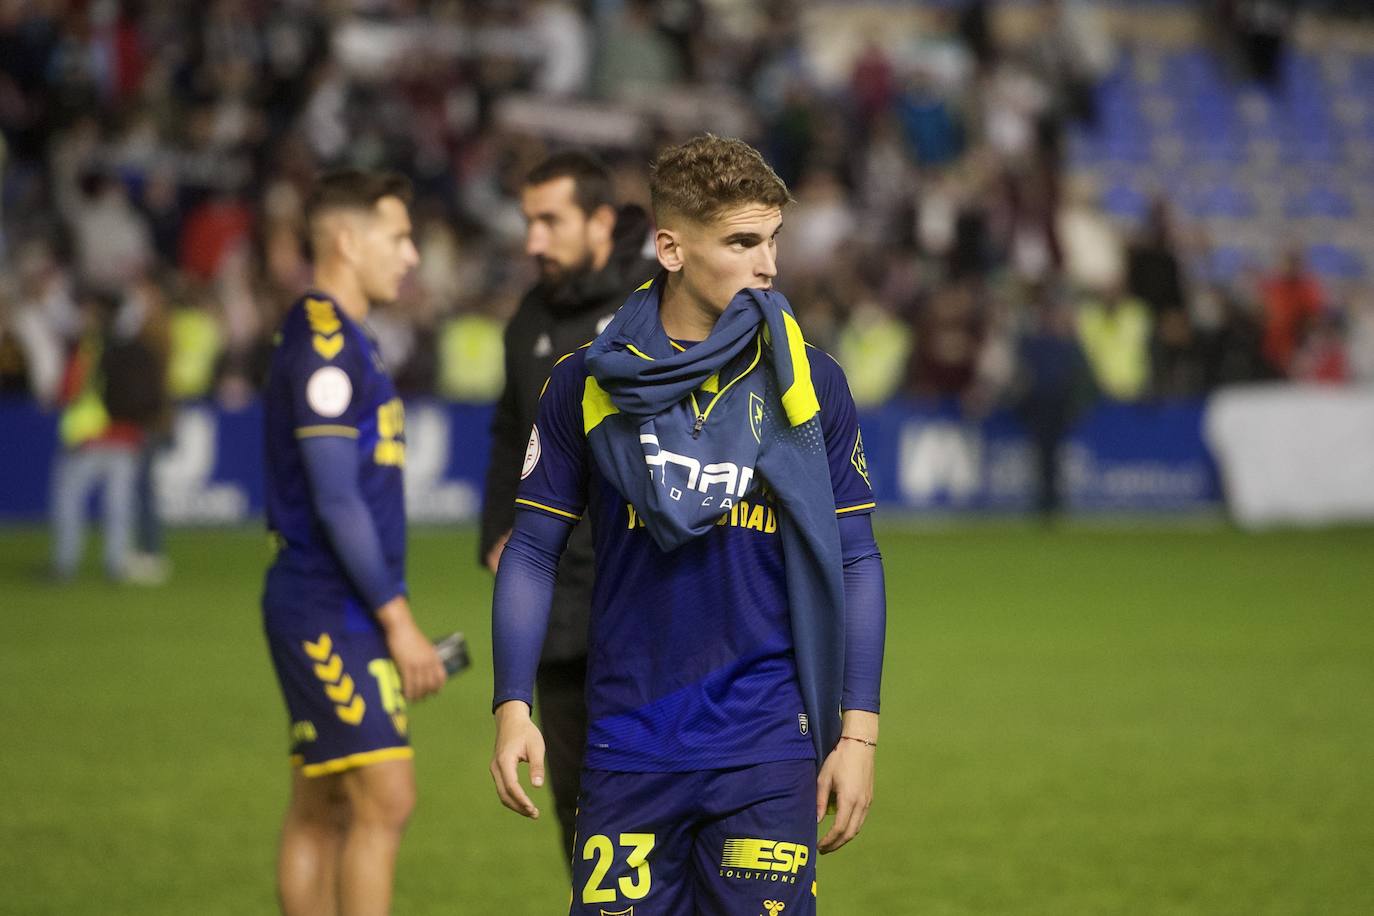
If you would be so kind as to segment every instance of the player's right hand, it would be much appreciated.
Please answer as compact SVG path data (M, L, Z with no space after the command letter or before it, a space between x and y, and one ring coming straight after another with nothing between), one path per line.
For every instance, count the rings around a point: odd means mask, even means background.
M497 734L490 770L498 796L504 805L515 812L534 819L539 818L539 811L521 785L518 774L518 763L528 761L532 786L543 786L545 742L538 728L531 720L529 707L523 701L513 700L502 704L495 711Z
M400 675L403 693L407 702L415 702L437 693L446 681L446 673L437 651L432 643L418 628L411 615L407 598L398 595L378 610L377 617L383 626L388 649Z

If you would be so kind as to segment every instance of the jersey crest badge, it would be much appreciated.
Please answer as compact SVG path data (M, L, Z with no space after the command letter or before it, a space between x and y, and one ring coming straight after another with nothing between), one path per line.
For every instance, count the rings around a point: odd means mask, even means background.
M856 437L856 442L853 450L851 454L851 463L871 490L872 488L866 456L863 446L861 431Z
M761 431L765 405L762 397L755 392L751 392L749 403L749 418L751 431L756 441L761 443Z

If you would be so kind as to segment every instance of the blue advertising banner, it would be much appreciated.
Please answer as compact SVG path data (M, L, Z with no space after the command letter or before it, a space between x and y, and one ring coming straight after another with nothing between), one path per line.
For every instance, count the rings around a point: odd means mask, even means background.
M862 415L861 424L871 477L882 508L937 513L1003 513L1023 511L1031 505L1034 471L1029 444L1016 418L1003 412L976 421L963 417L956 403L895 402ZM1065 490L1070 508L1081 511L1186 511L1219 507L1221 498L1216 469L1201 437L1203 402L1168 402L1150 405L1100 404L1083 419L1065 447ZM175 421L171 446L158 455L154 472L162 514L170 524L238 524L260 517L263 507L261 410L258 405L232 412L206 403L181 406ZM409 518L418 524L468 521L478 513L489 448L490 406L460 405L437 401L411 401L406 406L406 492ZM0 402L0 521L37 521L46 516L50 474L56 449L56 418L26 401Z

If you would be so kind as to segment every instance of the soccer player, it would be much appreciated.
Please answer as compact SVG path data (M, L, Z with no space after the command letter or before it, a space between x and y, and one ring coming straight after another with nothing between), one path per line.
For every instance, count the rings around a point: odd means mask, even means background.
M805 346L785 299L772 290L786 187L756 151L740 141L705 136L659 154L650 180L661 274L630 297L601 336L554 366L526 452L514 531L501 557L493 603L496 740L491 770L502 803L531 818L540 813L518 778L518 762L527 761L533 786L543 785L543 738L530 719L531 692L559 554L579 517L591 516L596 558L587 683L589 729L579 801L571 912L575 914L814 914L816 853L838 850L859 832L872 799L885 609L881 560L869 523L874 504L853 403L841 369L829 356ZM817 844L817 825L833 800L836 819Z
M279 551L266 576L263 604L265 633L290 718L292 787L281 838L277 886L285 914L384 914L389 912L395 856L416 795L406 704L437 692L446 677L438 654L411 617L404 576L405 528L402 475L405 454L403 409L364 323L372 303L394 300L404 276L418 263L408 212L410 185L402 176L347 170L325 174L312 191L306 211L314 260L313 288L295 303L283 320L264 398L268 524Z
M522 460L543 387L557 357L594 338L632 291L657 272L657 264L641 255L650 228L647 213L633 204L616 210L612 205L612 176L605 164L586 152L572 150L552 154L527 174L520 201L527 221L526 250L538 264L541 280L525 296L505 332L506 382L492 425L492 443L482 506L480 557L493 573L514 520ZM549 778L565 850L563 860L571 862L577 794L586 729L585 696L587 632L593 577L592 538L588 523L576 527L561 558L549 625L536 678L541 730L546 740Z

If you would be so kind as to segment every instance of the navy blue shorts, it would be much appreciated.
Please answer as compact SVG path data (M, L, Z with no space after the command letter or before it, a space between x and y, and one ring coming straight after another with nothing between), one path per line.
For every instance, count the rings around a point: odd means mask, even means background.
M322 633L312 639L266 633L273 662L290 718L290 750L292 766L299 766L306 777L320 776L387 760L412 758L413 751L409 744L407 712L399 675L380 632Z
M815 914L816 763L808 759L759 764L740 768L679 773L634 773L585 770L582 776L573 864L571 916L809 916Z

